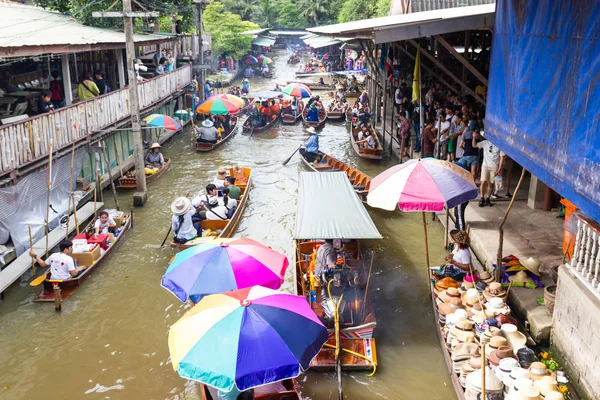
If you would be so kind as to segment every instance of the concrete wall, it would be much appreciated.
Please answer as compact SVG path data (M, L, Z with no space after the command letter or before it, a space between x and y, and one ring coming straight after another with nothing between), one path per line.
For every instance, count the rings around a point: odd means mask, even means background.
M559 269L559 282L555 305L551 340L553 349L568 372L571 380L576 386L587 392L587 398L600 400L600 301L576 278L571 275L565 267Z

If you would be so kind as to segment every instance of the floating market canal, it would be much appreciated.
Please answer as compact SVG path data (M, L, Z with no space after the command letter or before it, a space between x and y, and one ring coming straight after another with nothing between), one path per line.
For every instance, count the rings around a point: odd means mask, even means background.
M86 283L64 304L62 314L55 313L51 304L31 303L39 288L31 288L26 280L8 290L0 308L0 399L200 399L199 384L181 378L172 370L167 344L168 328L190 308L160 287L160 280L172 255L169 247L159 248L171 218L169 206L175 197L198 192L213 179L218 168L237 165L251 167L253 171L253 186L248 204L234 237L251 237L294 259L292 242L298 193L298 173L305 170L297 154L287 166L280 165L306 137L301 123L291 126L278 126L272 132L256 137L238 135L216 151L196 154L190 131L185 130L163 145L163 154L172 160L171 170L148 187L148 203L135 211L134 226ZM378 324L375 335L379 365L374 376L368 378L364 372L343 373L344 397L352 400L375 399L451 399L455 396L442 356L433 320L426 275L421 215L368 209L384 239L376 243L376 257L369 289L375 306ZM342 123L327 122L320 136L320 149L372 176L394 164L395 160L374 163L358 158L351 148L347 127ZM303 395L309 399L333 399L338 397L335 373L308 372L299 377ZM273 88L275 83L293 79L294 65L286 65L287 53L283 51L273 54L275 79L252 79L252 90ZM433 221L430 225L431 261L436 264L443 261L443 228ZM132 194L124 192L118 194L122 210L132 208ZM284 290L293 290L292 275L294 268L290 265ZM107 206L111 206L110 192L104 192Z

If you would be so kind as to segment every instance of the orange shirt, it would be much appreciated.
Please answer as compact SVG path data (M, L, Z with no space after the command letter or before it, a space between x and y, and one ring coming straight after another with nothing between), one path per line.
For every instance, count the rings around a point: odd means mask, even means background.
M280 109L279 105L275 104L271 106L271 111L273 115L277 115L279 113Z
M271 114L271 109L268 107L261 106L260 111L263 115L268 116L272 115Z

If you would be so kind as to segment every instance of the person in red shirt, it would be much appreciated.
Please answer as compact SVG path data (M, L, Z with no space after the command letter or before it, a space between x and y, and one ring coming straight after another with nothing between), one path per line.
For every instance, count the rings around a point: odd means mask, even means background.
M435 119L430 119L424 129L423 149L423 153L422 157L425 158L429 157L433 157L434 155L435 144L437 140L437 130L435 126Z
M277 104L275 100L272 100L271 103L272 104L270 108L271 110L272 117L275 118L279 115L280 110L280 106Z
M263 101L259 110L262 115L265 122L265 124L271 121L271 117L272 113L267 101Z

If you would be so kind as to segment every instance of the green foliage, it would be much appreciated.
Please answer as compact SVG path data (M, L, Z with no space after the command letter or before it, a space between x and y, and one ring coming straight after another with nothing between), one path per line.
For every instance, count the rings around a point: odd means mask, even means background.
M341 7L337 16L337 21L341 23L357 20L366 19L388 15L390 5L389 0L378 0L374 1L370 0L345 0Z
M205 31L212 36L212 46L216 54L226 54L238 58L247 53L251 49L252 35L239 35L240 32L257 29L260 27L256 24L249 21L243 21L241 16L225 10L223 3L212 1L206 8L203 15Z
M276 21L276 27L281 28L299 29L303 29L308 26L306 18L301 15L299 8L295 2L291 0L277 0L274 2L274 6L277 11L278 16Z
M256 17L260 26L264 28L268 28L273 27L278 16L278 12L272 1L273 0L260 0L259 4L256 7Z

